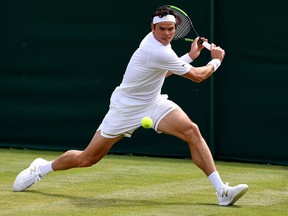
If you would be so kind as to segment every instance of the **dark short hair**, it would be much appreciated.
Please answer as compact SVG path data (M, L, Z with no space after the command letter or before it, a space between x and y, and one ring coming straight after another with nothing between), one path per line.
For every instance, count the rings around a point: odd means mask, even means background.
M153 18L156 16L160 17L161 18L170 14L171 15L175 16L176 19L176 16L174 12L169 8L165 6L160 6L162 7L157 8L155 12L153 14L151 18L152 23L153 22Z

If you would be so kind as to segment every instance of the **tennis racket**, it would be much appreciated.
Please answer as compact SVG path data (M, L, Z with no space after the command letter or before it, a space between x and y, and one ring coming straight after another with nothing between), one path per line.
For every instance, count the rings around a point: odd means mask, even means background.
M199 35L195 29L189 17L184 11L179 8L175 6L169 5L164 5L173 11L176 16L176 23L177 27L176 32L174 38L174 40L183 40L191 42L193 42L193 39L187 38L186 38L189 33L193 30L195 34L199 37L199 41L206 49L210 50L210 44L202 40L201 40Z

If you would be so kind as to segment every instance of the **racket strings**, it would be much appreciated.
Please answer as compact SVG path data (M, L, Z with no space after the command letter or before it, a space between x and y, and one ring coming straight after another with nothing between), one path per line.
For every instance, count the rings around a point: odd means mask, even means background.
M177 24L177 28L176 30L174 39L179 39L183 38L188 35L192 28L191 27L190 21L187 17L180 13L176 12L176 17L177 21L176 26Z

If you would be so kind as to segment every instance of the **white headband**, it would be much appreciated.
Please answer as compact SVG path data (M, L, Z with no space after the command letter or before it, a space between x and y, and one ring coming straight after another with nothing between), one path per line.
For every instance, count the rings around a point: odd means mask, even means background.
M167 21L171 22L176 23L176 19L175 16L169 14L165 16L164 15L161 19L159 16L155 16L153 19L153 24L156 24L162 22L167 22Z

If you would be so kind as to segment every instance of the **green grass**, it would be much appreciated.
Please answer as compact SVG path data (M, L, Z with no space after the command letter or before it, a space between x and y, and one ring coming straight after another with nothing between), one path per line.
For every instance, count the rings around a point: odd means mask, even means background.
M90 168L76 169L48 174L42 181L34 185L25 192L13 192L12 185L17 174L28 166L34 158L41 157L51 160L62 153L58 152L4 149L0 149L0 169L1 173L0 182L0 215L102 215L127 215L148 215L166 216L173 215L179 216L190 215L217 215L221 216L242 215L269 215L284 216L288 215L288 167L265 165L221 162L216 163L219 171L224 181L229 181L231 185L242 183L247 183L250 187L246 195L233 206L229 207L221 207L217 205L217 199L214 190L203 173L189 159L175 159L108 155L96 165Z

